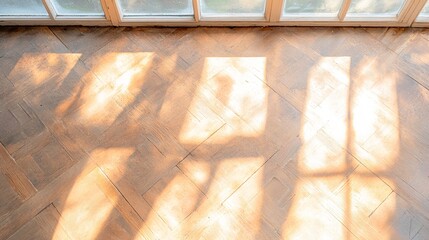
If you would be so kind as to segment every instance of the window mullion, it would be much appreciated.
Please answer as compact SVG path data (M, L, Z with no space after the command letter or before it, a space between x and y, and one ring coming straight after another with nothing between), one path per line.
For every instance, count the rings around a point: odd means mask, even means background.
M111 21L112 25L117 26L122 22L121 19L122 19L121 10L119 4L115 1L117 0L101 0L102 2L102 7L107 19L110 21Z
M270 0L266 1L271 3L269 4L271 5L269 15L267 19L269 19L270 22L279 22L281 18L283 9L283 6L284 0ZM267 7L268 7L268 3L267 3Z
M403 8L399 14L398 17L398 21L401 22L408 23L406 24L411 25L416 19L424 7L426 3L426 0L410 0L405 3Z
M55 20L57 16L56 10L55 9L50 1L51 0L42 0L42 2L51 20Z
M343 2L338 14L338 19L341 21L343 21L346 16L347 13L349 9L351 2L351 0L343 0Z
M193 4L194 18L196 22L199 22L201 18L201 10L200 5L201 7L199 0L192 0Z

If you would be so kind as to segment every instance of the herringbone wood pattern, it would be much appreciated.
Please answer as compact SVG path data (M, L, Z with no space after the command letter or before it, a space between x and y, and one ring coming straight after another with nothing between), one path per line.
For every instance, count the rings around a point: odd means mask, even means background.
M0 239L358 239L429 239L429 31L423 29L345 28L72 28L0 28Z

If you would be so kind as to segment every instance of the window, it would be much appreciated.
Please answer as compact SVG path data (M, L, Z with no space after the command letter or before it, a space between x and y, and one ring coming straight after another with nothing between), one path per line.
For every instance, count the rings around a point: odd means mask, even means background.
M402 27L411 26L429 26L429 0L0 0L0 25L18 25L22 24L37 25L53 24L66 25L94 25L137 26L141 25L174 26L212 26L217 25L228 26L265 26L269 25L318 26L394 26Z
M289 15L310 14L319 14L336 15L341 7L342 0L285 0L284 5L284 15Z
M0 15L7 16L27 16L25 15L32 16L48 16L48 13L47 13L45 8L41 1L42 0L0 0Z
M122 12L125 17L130 16L186 16L193 15L193 11L192 0L120 0L120 5Z
M242 17L256 17L258 16L263 17L265 13L265 9L266 1L264 0L201 0L200 2L201 6L201 10L202 16L218 16L235 17L233 16Z
M352 0L351 3L349 10L350 15L360 15L364 14L371 15L395 15L397 14L404 3L404 0Z
M104 14L103 9L102 9L100 0L72 0L74 1L66 0L52 0L53 5L59 16L60 15L98 15L103 16Z

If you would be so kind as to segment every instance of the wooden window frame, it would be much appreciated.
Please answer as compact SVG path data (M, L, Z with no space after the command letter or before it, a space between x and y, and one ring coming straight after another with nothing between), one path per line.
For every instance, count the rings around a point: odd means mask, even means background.
M192 0L194 16L148 16L124 17L118 0L100 0L102 8L104 12L104 16L86 16L82 15L70 16L58 15L51 1L52 0L41 0L49 16L8 16L0 17L0 25L78 25L101 26L207 26L368 26L391 27L429 27L429 17L418 17L423 8L428 0L407 0L400 10L397 16L379 16L375 15L363 16L347 16L347 12L350 6L352 0L344 0L337 15L335 16L293 15L289 16L283 15L284 0L266 0L265 15L258 17L250 17L240 16L234 17L220 16L202 16L201 11L200 0Z

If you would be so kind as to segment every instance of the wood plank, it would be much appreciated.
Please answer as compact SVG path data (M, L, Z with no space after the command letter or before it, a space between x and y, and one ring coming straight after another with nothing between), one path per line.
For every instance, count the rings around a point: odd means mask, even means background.
M8 179L10 184L15 190L19 195L23 201L29 198L37 192L37 190L21 169L16 163L15 161L9 154L1 142L0 145L0 170Z
M58 196L60 194L68 191L73 185L75 181L80 176L85 176L96 167L95 161L88 161L81 161L59 176L58 178L51 182L16 209L12 209L12 211L0 218L0 238L6 238L11 235L35 216L48 205L54 201Z
M74 183L70 190L60 195L52 204L57 208L61 215L61 222L72 238L77 239L130 239L136 236L137 232L127 221L131 214L124 204L128 204L123 200L121 195L115 195L110 192L105 185L98 180L99 176L98 169L96 168L87 175L84 176ZM87 196L84 198L81 196Z
M100 167L114 184L115 188L119 190L121 194L137 213L144 222L144 223L139 226L138 231L149 239L162 239L169 231L168 227L164 221L160 218L158 214L154 214L151 207L137 191L135 185L130 183L127 179L122 176L121 172L116 169L111 169L107 167L100 163Z
M144 223L143 219L139 216L135 209L131 206L129 202L108 178L102 170L97 167L95 175L97 185L99 186L106 196L115 206L121 214L124 219L133 227L136 232L138 232L140 238L150 239L151 233L149 232L143 231L143 227Z
M27 223L8 239L9 240L32 239L66 239L64 240L72 239L68 234L60 222L60 216L58 212L52 204L50 204L32 219Z

